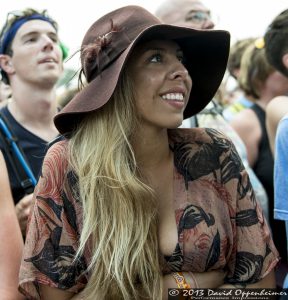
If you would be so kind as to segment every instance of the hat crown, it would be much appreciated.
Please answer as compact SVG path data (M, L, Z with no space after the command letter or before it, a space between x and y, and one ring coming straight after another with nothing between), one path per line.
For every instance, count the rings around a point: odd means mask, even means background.
M83 40L81 50L81 60L84 73L88 82L92 81L97 76L115 60L137 37L142 32L149 27L158 24L162 24L162 22L148 11L138 6L126 6L111 12L107 14L98 20L90 27Z
M230 45L229 32L220 30L198 30L186 27L165 24L146 10L138 6L127 6L107 14L92 25L87 32L83 40L81 51L81 58L82 68L88 83L57 115L54 120L57 129L63 134L72 132L86 115L104 106L112 97L123 71L129 60L130 55L135 51L134 47L146 41L157 39L174 40L182 49L186 59L185 66L193 81L193 85L187 105L184 112L184 118L188 118L202 110L213 97L221 82L226 68Z

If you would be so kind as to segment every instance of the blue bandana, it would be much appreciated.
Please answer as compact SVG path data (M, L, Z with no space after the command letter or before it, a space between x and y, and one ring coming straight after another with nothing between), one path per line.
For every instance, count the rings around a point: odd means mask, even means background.
M11 26L4 34L3 38L1 40L0 50L0 54L5 54L5 52L9 44L11 43L15 36L18 30L22 25L28 21L33 20L42 20L48 22L56 29L51 19L40 14L34 14L34 15L23 17L15 21Z

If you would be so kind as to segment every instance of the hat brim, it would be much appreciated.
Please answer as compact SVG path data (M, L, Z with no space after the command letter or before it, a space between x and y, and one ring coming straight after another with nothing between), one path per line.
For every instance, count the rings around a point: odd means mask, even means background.
M125 51L124 51L105 69L95 79L90 82L55 116L54 121L57 128L61 134L70 133L78 122L88 113L100 108L108 102L114 91L122 71L134 47L141 42L154 39L162 39L175 40L180 46L184 53L187 63L185 65L192 79L193 84L189 100L186 108L184 112L184 118L190 117L201 111L212 99L220 85L225 72L229 53L230 43L230 36L227 31L217 30L196 30L189 28L163 24L158 24L147 28L138 35Z

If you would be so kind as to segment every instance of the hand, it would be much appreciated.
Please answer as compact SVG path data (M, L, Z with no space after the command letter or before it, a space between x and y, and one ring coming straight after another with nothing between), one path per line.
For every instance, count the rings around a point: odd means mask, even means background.
M33 194L29 194L24 197L17 203L15 208L17 217L20 227L22 233L22 237L26 235L26 229L27 225L28 217L30 214L31 209L32 205Z

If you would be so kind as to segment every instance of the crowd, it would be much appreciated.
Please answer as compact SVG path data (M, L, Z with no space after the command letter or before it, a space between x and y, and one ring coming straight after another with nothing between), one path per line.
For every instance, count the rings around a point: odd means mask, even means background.
M0 32L0 238L0 298L4 300L37 299L108 299L116 300L149 299L168 299L168 289L211 288L223 289L288 288L288 181L287 177L288 115L288 9L276 16L267 26L264 37L252 37L231 43L229 31L215 29L210 10L199 0L164 0L152 14L141 7L131 5L114 10L94 22L84 35L80 51L81 67L78 77L79 83L59 95L59 82L63 73L67 49L58 36L58 24L47 12L31 8L7 14L7 19ZM235 83L234 91L228 90L227 77Z

